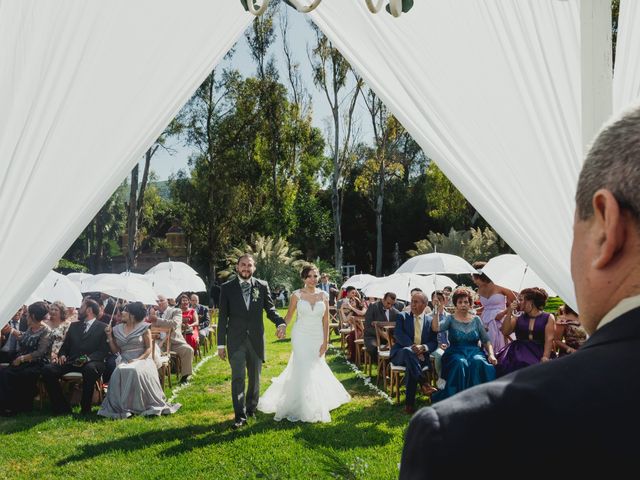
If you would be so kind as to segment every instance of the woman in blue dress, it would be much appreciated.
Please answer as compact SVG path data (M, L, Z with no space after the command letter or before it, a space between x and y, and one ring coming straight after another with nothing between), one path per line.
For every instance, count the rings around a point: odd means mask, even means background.
M453 294L454 313L445 317L442 306L438 305L437 310L438 314L433 314L432 329L437 332L448 332L449 345L442 357L442 376L446 381L445 388L432 395L432 401L437 402L473 386L490 381L496 378L495 366L497 362L491 342L480 318L470 312L473 301L472 293L467 288L458 288ZM484 346L485 352L479 347L480 342Z

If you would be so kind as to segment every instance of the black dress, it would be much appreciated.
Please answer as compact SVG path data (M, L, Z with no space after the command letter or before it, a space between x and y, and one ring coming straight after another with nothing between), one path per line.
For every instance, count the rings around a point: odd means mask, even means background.
M24 332L18 341L18 349L16 358L23 355L31 355L31 361L22 363L17 366L11 365L0 369L0 411L4 413L10 412L15 413L32 411L33 405L33 399L36 393L36 383L45 364L49 362L51 347L50 328L42 323L40 329L34 332L30 329Z

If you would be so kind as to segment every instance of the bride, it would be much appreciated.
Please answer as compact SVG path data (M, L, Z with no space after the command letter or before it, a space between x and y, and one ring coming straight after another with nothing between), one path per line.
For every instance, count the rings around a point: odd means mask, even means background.
M327 364L324 355L328 346L329 327L328 314L328 295L323 291L316 288L319 276L318 270L313 264L303 267L301 277L305 284L303 288L294 292L285 321L288 326L297 308L297 318L291 333L292 352L288 365L279 377L272 379L272 384L261 397L257 409L265 413L275 413L274 419L279 421L285 418L290 421L317 422L331 422L330 410L350 401L351 397L334 375Z

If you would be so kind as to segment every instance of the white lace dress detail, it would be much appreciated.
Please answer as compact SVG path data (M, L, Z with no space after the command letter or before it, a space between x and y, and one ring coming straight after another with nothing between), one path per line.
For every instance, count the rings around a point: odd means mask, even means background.
M312 423L317 422L331 422L330 410L350 401L351 397L343 386L333 374L324 357L319 357L319 351L323 341L322 319L325 311L328 295L324 292L317 290L315 294L308 294L297 291L293 293L298 297L297 308L297 317L291 332L292 353L286 368L278 377L272 379L272 384L259 400L258 409L265 413L275 413L275 421L286 419L293 422L300 421Z

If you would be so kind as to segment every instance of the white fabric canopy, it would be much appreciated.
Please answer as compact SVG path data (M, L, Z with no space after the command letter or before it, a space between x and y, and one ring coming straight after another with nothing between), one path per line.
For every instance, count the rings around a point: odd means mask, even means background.
M0 290L4 294L0 305L0 318L9 318L55 264L207 75L251 22L252 17L243 10L237 0L109 0L58 0L54 2L31 0L0 1L0 57L3 63L0 79L0 204L3 214L0 218L0 231L4 233L0 246Z
M502 237L566 300L573 305L574 293L569 268L574 204L573 195L582 160L580 54L580 18L577 0L497 0L484 2L475 0L422 0L408 13L396 19L388 15L370 15L363 2L325 0L312 15L314 20L446 175Z
M636 0L621 0L620 5L616 54L615 72L613 83L613 108L614 114L626 108L629 104L637 101L640 96L640 2Z

